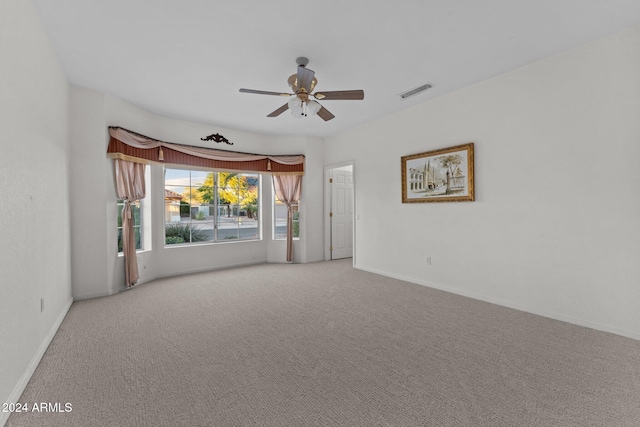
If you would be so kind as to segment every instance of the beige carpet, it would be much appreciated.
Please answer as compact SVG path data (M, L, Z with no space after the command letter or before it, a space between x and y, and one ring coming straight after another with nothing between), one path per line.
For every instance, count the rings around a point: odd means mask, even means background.
M352 269L349 260L302 265L262 265L159 280L111 297L75 302L19 401L71 403L72 412L12 414L8 426L520 426L640 426L640 342L548 319Z

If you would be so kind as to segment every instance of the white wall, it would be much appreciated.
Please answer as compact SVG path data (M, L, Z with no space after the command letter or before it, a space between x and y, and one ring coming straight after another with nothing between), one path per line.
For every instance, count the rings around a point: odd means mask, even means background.
M356 205L357 267L564 320L640 339L640 190L640 119L640 27L597 41L365 125L325 141L325 161L327 165L355 159ZM476 202L401 204L400 156L466 143L475 142ZM432 257L432 266L426 266L426 256Z
M305 151L306 155L306 167L304 179L303 196L301 202L302 211L300 215L304 215L304 229L300 231L304 234L300 237L305 239L306 251L306 256L303 262L315 262L324 260L324 247L323 243L324 235L324 224L323 220L324 214L323 204L324 178L324 166L323 162L324 154L324 148L323 141L319 138L308 137Z
M0 248L0 402L13 402L18 398L71 303L69 223L68 160L68 85L31 3L23 0L0 0L0 144L2 151L0 158L0 225L3 244ZM4 424L9 413L0 413L0 425ZM41 313L41 297L45 300L44 309Z
M104 103L102 98L92 91L70 90L70 115L73 119L70 123L71 160L70 175L70 189L73 196L70 201L72 226L71 233L72 275L72 288L75 299L103 295L108 275L106 236L102 233L96 233L96 230L106 231L107 215L105 196L107 192L108 184L102 172L105 167L104 155L106 151L104 121ZM95 149L95 141L100 141L100 149Z
M107 126L120 126L165 141L248 152L275 154L306 154L306 173L303 179L305 195L310 194L309 201L302 204L308 218L301 233L306 233L295 245L297 262L321 259L322 241L313 237L322 233L314 221L322 215L321 178L314 176L322 170L323 159L322 140L304 137L275 138L256 134L177 120L151 114L118 98L85 88L71 86L72 147L72 174L78 178L71 181L71 190L74 195L71 201L72 212L79 212L73 222L73 294L76 300L112 294L124 289L124 261L117 254L116 226L117 216L113 161L106 156L108 141ZM263 178L261 215L263 240L254 242L234 242L164 248L164 179L161 165L150 165L150 189L147 202L153 212L150 244L139 255L140 284L161 277L262 262L284 262L285 248L280 241L271 241L271 183L268 174ZM221 133L235 145L226 147L210 142L202 142L200 138L213 133Z

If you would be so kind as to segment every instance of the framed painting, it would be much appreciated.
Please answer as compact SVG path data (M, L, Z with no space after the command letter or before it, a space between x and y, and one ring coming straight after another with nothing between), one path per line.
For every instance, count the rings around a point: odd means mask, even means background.
M474 142L465 144L401 157L402 183L402 203L469 201L474 201Z

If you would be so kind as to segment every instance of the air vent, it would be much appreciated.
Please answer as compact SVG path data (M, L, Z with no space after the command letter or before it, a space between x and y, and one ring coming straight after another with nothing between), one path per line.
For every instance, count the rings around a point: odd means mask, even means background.
M425 84L423 85L403 93L399 95L402 99L406 99L410 97L418 94L431 88L432 88L432 84Z

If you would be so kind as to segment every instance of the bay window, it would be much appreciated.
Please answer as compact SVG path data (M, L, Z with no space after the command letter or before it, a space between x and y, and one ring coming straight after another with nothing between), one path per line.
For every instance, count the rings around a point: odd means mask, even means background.
M260 240L259 212L260 174L165 168L165 244L170 245L200 242L225 242L237 240Z

